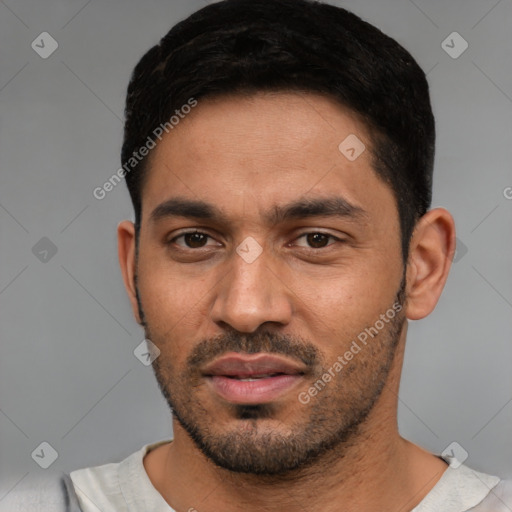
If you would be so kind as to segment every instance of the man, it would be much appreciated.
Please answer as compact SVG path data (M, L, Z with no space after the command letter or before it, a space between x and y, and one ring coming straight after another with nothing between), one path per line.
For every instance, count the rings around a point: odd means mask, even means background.
M136 66L128 89L121 175L126 178L135 212L135 223L124 221L118 227L119 256L123 277L135 317L144 328L158 384L173 413L173 437L143 447L122 462L76 470L63 480L76 510L91 511L343 511L512 511L512 484L431 453L399 436L397 424L397 402L408 320L419 320L433 311L444 286L456 248L453 217L443 208L430 209L435 131L426 77L412 57L396 42L345 9L306 0L226 0L205 7L174 27Z

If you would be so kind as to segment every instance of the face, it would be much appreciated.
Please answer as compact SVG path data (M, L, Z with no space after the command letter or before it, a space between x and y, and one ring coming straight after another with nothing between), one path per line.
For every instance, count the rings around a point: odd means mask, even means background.
M284 474L312 463L328 451L354 440L375 404L386 381L404 321L404 289L398 213L392 191L372 170L369 140L363 124L331 100L312 94L276 93L202 101L153 151L144 190L136 274L139 313L148 337L161 351L153 366L160 387L176 419L203 453L218 465L234 471L258 474ZM357 159L347 158L338 146L352 133L367 146Z

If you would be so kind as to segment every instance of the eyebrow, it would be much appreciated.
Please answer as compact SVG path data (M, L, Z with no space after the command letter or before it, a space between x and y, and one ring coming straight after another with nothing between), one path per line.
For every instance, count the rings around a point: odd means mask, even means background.
M303 219L313 217L333 217L356 220L368 217L367 212L360 207L352 204L340 196L330 196L325 198L302 198L282 206L276 204L264 217L265 222L271 226L287 221ZM165 201L156 207L150 215L150 221L155 223L165 218L174 217L181 217L214 221L220 223L229 224L229 219L216 205L198 200L192 200L181 197L176 197Z

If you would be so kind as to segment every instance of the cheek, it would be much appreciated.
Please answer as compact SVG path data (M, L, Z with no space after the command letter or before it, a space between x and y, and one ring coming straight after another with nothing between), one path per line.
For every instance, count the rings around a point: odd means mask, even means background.
M358 325L363 321L373 320L375 316L385 312L393 303L399 287L401 275L399 269L391 270L389 263L368 262L363 264L348 264L342 267L338 267L332 271L309 275L304 272L299 276L290 274L290 287L298 299L295 303L304 310L308 310L319 319L336 323L344 323L348 325Z
M295 279L290 287L293 291L297 308L295 312L296 319L295 328L316 345L323 355L324 362L328 367L349 350L353 340L357 340L360 335L364 336L365 329L373 327L379 321L380 316L392 308L399 283L399 277L390 273L382 273L371 272L366 268L347 268L337 269L329 275L310 277L301 276ZM367 362L366 357L371 355L371 350L365 350L365 356L358 355L356 362L351 365ZM386 322L385 329L390 326ZM385 328L378 331L383 332Z
M168 264L158 265L153 258L152 264L145 266L139 265L138 287L145 318L154 342L159 345L161 350L172 350L177 356L185 354L187 347L187 340L196 339L198 328L204 324L204 319L207 312L208 292L212 287L204 272L200 275L191 276L180 271L179 267L170 268Z

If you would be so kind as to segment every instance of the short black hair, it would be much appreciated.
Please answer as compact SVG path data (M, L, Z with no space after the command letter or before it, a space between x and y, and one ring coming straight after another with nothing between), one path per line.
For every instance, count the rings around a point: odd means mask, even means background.
M127 91L124 138L121 154L122 164L133 158L133 153L143 146L159 125L164 126L177 110L193 101L214 96L256 93L260 91L298 91L322 94L335 100L363 121L370 136L373 169L391 188L395 197L400 220L403 259L407 260L409 242L416 222L430 208L435 144L435 127L426 75L413 58L400 44L354 14L342 8L313 0L224 0L204 7L176 25L153 47L144 55L134 69ZM142 189L148 168L148 157L139 160L125 175L135 212L136 230L140 230Z

